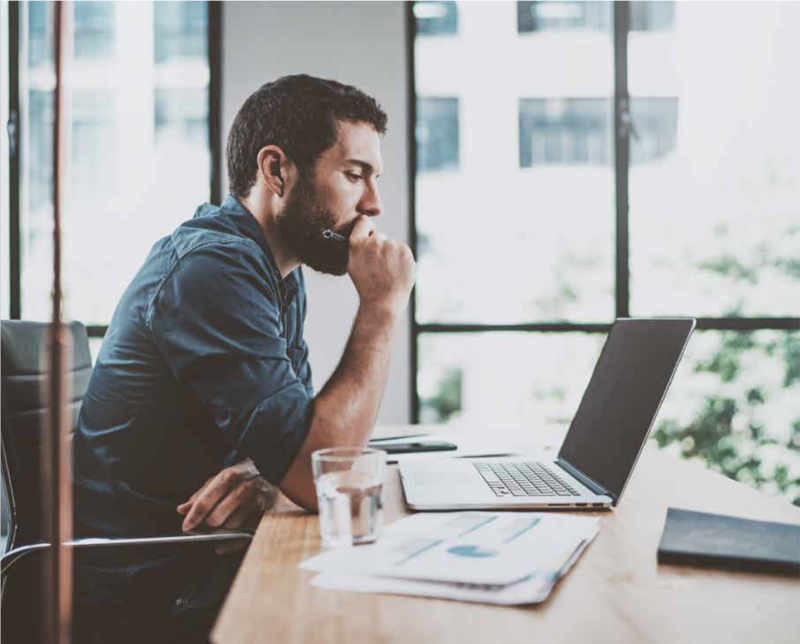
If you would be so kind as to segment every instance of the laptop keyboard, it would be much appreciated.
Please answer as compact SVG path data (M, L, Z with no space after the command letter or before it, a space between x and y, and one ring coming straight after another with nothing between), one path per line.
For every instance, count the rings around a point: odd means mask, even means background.
M508 496L578 496L581 494L541 463L534 462L519 463L472 463L495 494L499 497Z

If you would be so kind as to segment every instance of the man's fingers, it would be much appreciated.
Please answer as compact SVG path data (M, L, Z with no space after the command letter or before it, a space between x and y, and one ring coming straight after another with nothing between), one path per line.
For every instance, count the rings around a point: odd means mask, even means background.
M222 527L226 529L235 530L245 528L254 530L257 526L260 517L252 517L248 507L238 507L228 518ZM245 548L249 542L243 539L235 539L237 540L223 541L214 547L216 554L223 554Z
M192 505L197 498L208 486L215 477L210 477L201 487L190 496L188 500L184 502L177 506L177 512L184 515L191 509Z
M371 218L365 215L361 215L356 221L349 238L351 244L354 242L360 242L365 240L375 232L375 225Z
M222 500L213 509L205 519L206 524L212 527L220 527L224 525L231 514L238 508L246 504L253 494L250 483L243 483L233 490Z
M221 527L230 530L238 530L243 528L252 529L256 529L260 515L258 518L254 517L250 508L241 507L233 511Z
M183 522L182 529L188 531L193 529L204 521L216 506L241 479L231 469L226 469L212 479L210 483L198 494Z

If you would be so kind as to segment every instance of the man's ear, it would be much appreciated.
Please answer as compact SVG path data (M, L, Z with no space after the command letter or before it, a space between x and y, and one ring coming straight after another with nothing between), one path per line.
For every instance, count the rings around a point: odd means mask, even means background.
M258 163L259 171L265 183L272 193L280 197L285 196L289 162L281 148L272 144L261 149L258 154Z

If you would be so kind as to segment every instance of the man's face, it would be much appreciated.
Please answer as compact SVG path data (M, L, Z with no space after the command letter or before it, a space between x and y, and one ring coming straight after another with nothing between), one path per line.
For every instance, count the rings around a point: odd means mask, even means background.
M301 173L287 200L284 210L278 218L278 228L284 241L301 262L321 272L342 276L346 271L348 260L348 243L325 239L321 233L328 228L347 237L351 231L356 219L362 215L375 216L381 213L381 203L376 181L382 171L379 136L371 124L340 121L337 142L322 153L308 175Z

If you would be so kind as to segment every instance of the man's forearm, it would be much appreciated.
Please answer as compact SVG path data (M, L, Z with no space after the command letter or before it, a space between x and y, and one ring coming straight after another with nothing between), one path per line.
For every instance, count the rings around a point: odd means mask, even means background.
M282 491L295 502L310 509L317 508L310 459L314 450L338 446L361 446L365 444L374 423L386 383L390 359L392 337L400 314L387 309L360 307L343 356L334 373L315 399L314 412L308 435L280 486Z

